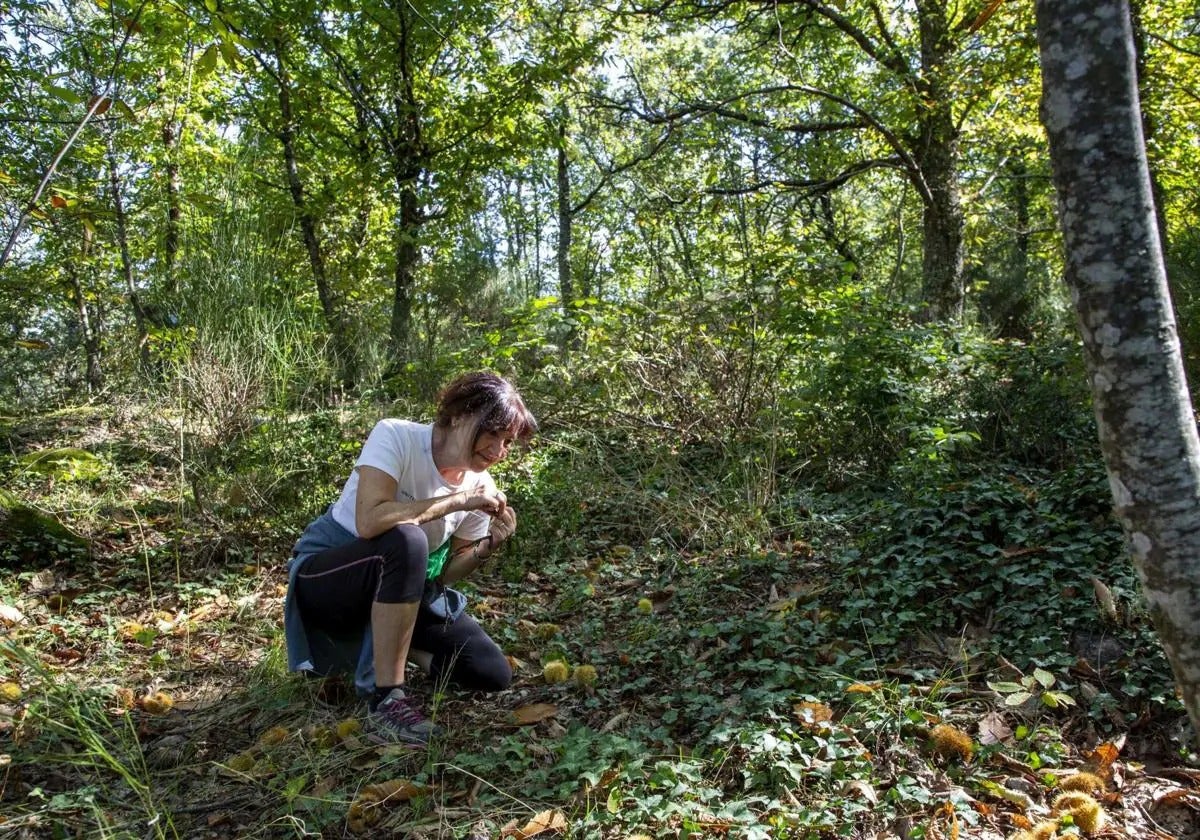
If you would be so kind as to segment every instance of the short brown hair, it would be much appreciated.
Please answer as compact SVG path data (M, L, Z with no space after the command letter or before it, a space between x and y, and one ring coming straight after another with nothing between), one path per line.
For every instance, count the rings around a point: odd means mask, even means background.
M443 388L438 397L435 421L438 426L447 427L457 417L471 415L479 417L476 438L486 432L498 433L511 430L520 441L528 441L538 430L536 420L513 385L503 378L493 373L480 371L461 375Z

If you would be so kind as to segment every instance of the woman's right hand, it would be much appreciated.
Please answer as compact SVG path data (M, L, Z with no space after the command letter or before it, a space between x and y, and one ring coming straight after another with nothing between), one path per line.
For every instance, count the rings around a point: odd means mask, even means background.
M507 504L505 495L501 491L489 488L482 484L467 492L463 510L481 510L494 517L500 515L505 509Z

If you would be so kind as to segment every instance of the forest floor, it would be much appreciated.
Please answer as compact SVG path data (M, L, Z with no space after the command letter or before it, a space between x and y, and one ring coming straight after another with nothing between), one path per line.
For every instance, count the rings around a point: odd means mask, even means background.
M0 517L0 837L341 837L367 834L416 838L593 837L999 838L1017 836L1200 838L1200 772L1161 657L1144 654L1147 629L1128 609L1075 649L1024 659L987 642L984 625L945 623L946 605L914 595L892 634L868 631L893 619L865 578L846 576L849 530L821 528L818 516L763 545L688 550L662 541L566 540L552 562L513 556L468 588L473 612L512 658L516 681L505 693L473 697L411 677L447 735L425 752L372 745L360 733L363 707L343 680L308 680L286 673L281 624L290 530L268 516L231 530L227 511L197 511L166 445L147 444L128 417L93 408L0 423L5 452ZM1060 638L1053 627L1029 626L1030 639ZM1038 551L1010 551L1014 563Z

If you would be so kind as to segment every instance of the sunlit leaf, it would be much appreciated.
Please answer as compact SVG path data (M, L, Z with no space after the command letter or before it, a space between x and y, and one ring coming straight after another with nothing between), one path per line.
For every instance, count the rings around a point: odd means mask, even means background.
M51 93L61 100L73 104L77 104L84 101L82 96L67 88L55 85L46 85L47 91Z
M211 44L203 53L197 62L196 69L197 75L201 77L209 75L215 70L218 57L218 49L216 44Z
M236 45L232 39L222 38L218 43L222 59L229 68L236 70L241 66L241 60Z

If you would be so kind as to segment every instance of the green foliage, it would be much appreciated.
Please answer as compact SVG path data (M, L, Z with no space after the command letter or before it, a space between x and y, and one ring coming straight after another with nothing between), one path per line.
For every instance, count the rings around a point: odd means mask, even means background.
M59 448L29 452L19 457L17 461L27 470L62 481L96 481L105 475L108 469L103 459L92 452L72 447Z
M1033 699L1050 708L1057 708L1063 705L1076 705L1073 697L1055 689L1056 679L1053 674L1041 668L1036 668L1032 674L1022 676L1018 682L1004 681L988 681L988 687L1002 695L1006 706L1022 706Z
M837 561L858 584L863 601L874 603L876 617L867 624L868 639L876 640L876 628L890 641L915 628L914 604L925 604L934 611L935 624L930 628L957 634L965 624L985 626L1011 640L1020 635L1022 626L1038 615L1040 626L1060 626L1064 633L1096 616L1087 581L1091 576L1114 577L1122 588L1133 587L1132 569L1123 561L1123 546L1119 528L1108 516L1107 480L1098 465L1091 464L1055 475L1021 466L961 476L953 482L917 487L912 495L889 494L869 500L854 514L864 518L860 550L848 552ZM1081 594L1058 601L1064 589Z

